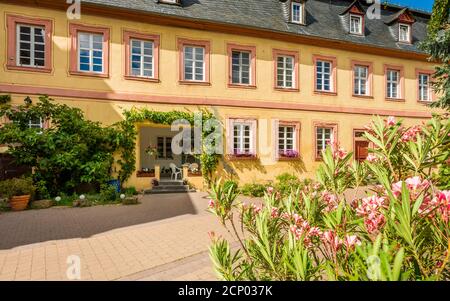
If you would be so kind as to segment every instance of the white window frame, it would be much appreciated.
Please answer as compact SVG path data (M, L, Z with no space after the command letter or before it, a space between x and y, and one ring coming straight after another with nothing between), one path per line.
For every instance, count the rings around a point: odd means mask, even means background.
M360 65L354 65L353 74L354 72L354 89L353 93L356 95L365 96L369 95L369 68L368 66ZM367 75L363 78L362 74L363 73L361 69L365 69L365 73ZM365 93L362 93L363 89L364 88Z
M350 14L349 23L350 21L349 28L349 32L352 34L362 35L363 34L363 30L362 26L363 22L363 17L358 15L352 14ZM359 21L358 25L355 31L352 25L353 25L353 19L358 19Z
M295 58L294 56L284 55L278 55L276 64L277 68L276 72L276 86L280 88L286 88L291 89L295 88L296 77L295 70ZM291 68L287 67L288 60L291 60ZM288 82L287 78L289 74L291 78L290 83L288 86ZM279 66L280 62L282 65L281 67ZM279 61L281 57L282 61L282 62ZM281 75L281 79L280 81L280 77ZM280 86L280 82L281 80L281 84Z
M330 130L330 139L329 137L330 144L334 139L334 135L335 135L333 127L319 126L315 128L315 136L316 142L315 147L316 145L315 153L316 151L316 157L321 157L321 155L322 151L326 149L327 145L327 140L325 137L327 129L328 130ZM319 130L321 130L322 134L321 132L322 137L323 138L319 139ZM319 140L322 144L322 146L320 149L319 146Z
M398 26L399 33L398 31L399 38L399 42L403 42L410 43L411 41L411 25L402 23L399 23L399 28ZM406 28L407 29L406 34L406 38L408 39L403 39L402 32L402 28Z
M245 154L246 153L256 155L255 151L254 138L255 133L254 132L254 124L251 122L249 122L233 121L231 125L232 125L231 132L232 130L232 138L231 143L232 151L231 149L232 154L236 155L236 150L238 150L241 154ZM235 138L236 140L235 129L237 126L240 130L238 132L239 136L237 140L237 147L235 147ZM247 125L249 128L249 133L248 137L244 135L244 129ZM245 138L249 138L249 145L248 150L246 150L245 145Z
M104 47L104 36L102 33L98 33L84 32L81 31L77 33L78 54L78 71L88 73L97 73L102 74L105 68ZM82 49L89 52L89 61L88 65L90 70L82 70L81 67L82 64L85 65L85 63L81 63L81 53ZM98 64L94 64L94 55L94 51L101 51L101 71L94 71L94 65L99 66ZM86 34L89 38L89 44L88 48L81 47L81 36ZM101 43L101 49L94 49L94 36L101 37L101 42L95 41L95 43ZM99 57L95 57L97 59Z
M154 42L149 40L137 39L131 38L129 44L130 42L130 56L129 61L130 67L130 75L139 77L150 78L154 78L154 50L155 52ZM133 56L139 56L140 60L139 59L140 66L139 70L139 74L137 75L133 73L137 68L133 68ZM138 54L133 53L133 49L134 47L133 42L139 42L140 53ZM151 48L151 54L145 54L145 44L150 42ZM145 62L146 57L151 59L151 69L145 68L145 64L149 64L149 62ZM145 71L150 71L150 75L145 75Z
M297 139L296 135L297 129L295 125L284 124L280 124L278 127L278 142L277 147L278 153L282 151L285 152L290 150L291 151L298 151L297 148ZM287 128L292 128L292 138L288 138L287 135ZM287 148L288 141L291 141L292 146L292 150ZM282 142L283 148L280 147ZM284 137L280 137L280 134L284 135L282 136ZM283 131L281 131L281 128L283 128Z
M205 47L201 46L189 45L183 45L183 61L184 59L183 66L183 79L186 81L200 82L204 82L206 77L206 65L205 61L206 51ZM192 51L192 59L186 59L186 49L191 47ZM200 75L200 73L197 73L197 63L201 63L201 79L197 79L197 75ZM191 74L192 78L187 78L187 74L186 69L188 66L192 68ZM197 60L197 55L200 50L202 55L202 60Z
M400 78L401 74L399 70L391 69L387 69L386 79L387 87L386 86L387 91L386 92L387 98L394 99L399 99L400 97ZM397 75L397 80L393 80L392 78L394 73L398 74Z
M16 66L26 67L41 68L45 68L46 60L46 34L44 26L40 26L25 24L17 24L16 29ZM22 43L29 43L30 47L29 52L30 50L30 64L20 64L21 52L20 54L21 49L20 44ZM43 66L36 65L35 50L36 52L35 45L43 45L43 53L44 55L42 59L38 59L43 61ZM30 41L21 41L21 27L26 27L30 28ZM41 29L43 36L43 42L35 42L35 29Z
M333 70L334 66L332 61L322 60L317 60L315 65L316 79L315 85L316 91L327 92L332 92L334 88L333 85ZM326 76L328 73L329 89L325 89L325 84ZM325 71L325 64L329 64L329 71L327 74ZM319 88L319 82L318 84L319 78L321 81L321 88ZM319 65L321 65L321 67L322 71L319 72Z
M43 118L39 117L39 123L33 123L33 120L31 119L29 120L28 125L29 128L43 129L44 128L44 124L42 119Z
M419 89L418 88L419 94L419 101L423 101L428 102L432 100L431 97L431 95L430 74L423 73L419 73L418 77L418 81ZM426 84L424 84L423 78L426 77L427 79Z
M252 53L251 51L241 50L232 50L231 53L231 82L232 84L245 85L251 85L252 81ZM238 68L238 82L234 81L233 73L233 69L236 65ZM243 83L243 79L244 67L249 69L246 70L248 74L248 83ZM233 61L233 53L239 53L239 61L237 65ZM248 54L248 64L243 64L243 53Z
M304 24L303 17L304 19L304 3L296 2L292 1L291 4L291 22L293 23L300 24ZM298 9L298 15L298 19L295 18L297 15L295 12L296 9Z

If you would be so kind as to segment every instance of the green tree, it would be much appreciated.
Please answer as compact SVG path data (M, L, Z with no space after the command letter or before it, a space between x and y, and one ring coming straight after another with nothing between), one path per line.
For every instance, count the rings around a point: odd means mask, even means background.
M62 192L72 192L80 183L101 184L110 179L110 172L114 161L113 154L120 149L120 136L122 132L114 126L104 127L99 123L86 120L81 110L62 104L55 103L46 96L41 96L35 105L28 96L25 100L25 104L17 107L10 106L9 97L1 98L0 107L0 117L6 116L11 121L0 128L0 144L7 144L9 153L16 159L17 163L34 167L33 179L38 188L41 197L47 197ZM29 127L29 121L38 118L51 125L43 129Z
M450 12L450 0L436 0L433 8L433 12L428 27L428 38L421 44L421 48L430 55L430 61L441 62L442 64L436 67L436 71L433 77L433 88L441 97L430 105L431 107L442 108L450 111L450 80L449 76L450 70L450 24L449 20Z

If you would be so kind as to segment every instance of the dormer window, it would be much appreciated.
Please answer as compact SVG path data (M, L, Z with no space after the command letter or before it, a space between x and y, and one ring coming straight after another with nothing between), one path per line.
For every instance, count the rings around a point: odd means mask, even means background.
M411 43L411 28L409 24L405 24L399 23L399 42Z
M296 2L292 1L291 4L291 22L293 23L300 24L304 24L304 3L300 2Z
M363 24L362 20L362 16L350 14L350 32L351 34L355 34L362 35L362 24Z

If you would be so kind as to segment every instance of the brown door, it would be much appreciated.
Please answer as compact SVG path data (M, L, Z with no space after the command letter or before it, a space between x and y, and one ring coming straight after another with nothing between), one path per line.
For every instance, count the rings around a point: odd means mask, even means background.
M0 154L0 180L3 180L12 178L16 177L20 177L25 174L30 173L31 173L31 168L26 166L20 166L15 163L13 158L9 155L5 154Z
M368 155L368 150L369 142L367 141L355 141L355 159L359 161L362 161L366 159Z

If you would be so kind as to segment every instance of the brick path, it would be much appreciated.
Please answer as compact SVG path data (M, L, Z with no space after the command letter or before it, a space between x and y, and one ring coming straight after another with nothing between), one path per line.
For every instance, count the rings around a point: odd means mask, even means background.
M211 230L228 238L230 237L214 217L204 211L208 201L204 194L198 193L184 194L145 196L138 206L115 206L84 208L57 208L0 214L0 280L67 280L66 271L68 267L67 258L71 255L78 255L81 260L81 280L114 280L118 279L139 280L215 280L207 252L209 238L207 232Z

